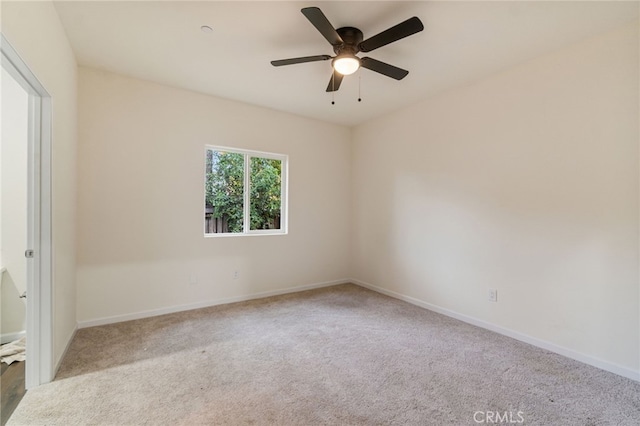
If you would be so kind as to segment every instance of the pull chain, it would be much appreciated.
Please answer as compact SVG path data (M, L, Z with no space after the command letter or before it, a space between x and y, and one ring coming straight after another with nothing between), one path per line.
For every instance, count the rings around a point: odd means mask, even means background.
M332 100L331 104L334 105L335 105L335 72L333 72L332 75L332 80L331 78L332 84Z
M331 104L335 106L335 71L332 75L331 81L332 93L332 97ZM358 73L358 102L362 102L361 93L361 75L362 74Z

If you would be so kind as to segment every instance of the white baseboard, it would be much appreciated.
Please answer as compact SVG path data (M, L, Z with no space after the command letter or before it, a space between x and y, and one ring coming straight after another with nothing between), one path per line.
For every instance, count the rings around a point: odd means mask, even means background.
M262 298L279 295L298 292L348 283L351 281L344 279L338 280L316 283L293 287L262 292L246 295L227 298L210 300L191 304L179 305L127 314L113 316L94 319L78 322L78 328L84 328L115 323L139 319L202 308L219 305L239 302Z
M19 339L25 336L26 335L26 331L22 331L18 332L1 334L0 337L0 344L10 343L11 342Z
M640 381L640 371L635 370L606 361L560 346L548 341L540 339L500 326L469 316L462 314L428 303L418 299L389 290L355 279L351 279L350 282L371 290L412 304L437 313L498 333L535 346L564 356L636 381Z

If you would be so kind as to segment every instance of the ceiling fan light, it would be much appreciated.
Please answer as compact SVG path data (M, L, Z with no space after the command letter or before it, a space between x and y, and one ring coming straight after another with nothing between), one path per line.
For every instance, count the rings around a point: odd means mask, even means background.
M332 67L339 73L343 75L349 75L355 73L359 69L360 65L360 59L353 55L344 55L336 57L332 62Z

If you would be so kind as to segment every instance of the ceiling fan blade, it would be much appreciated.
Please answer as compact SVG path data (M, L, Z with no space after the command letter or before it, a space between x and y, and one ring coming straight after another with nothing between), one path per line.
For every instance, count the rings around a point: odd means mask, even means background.
M277 60L271 61L272 65L277 67L279 66L296 64L309 62L322 61L331 59L331 56L327 55L317 55L315 56L311 56L294 58L281 60Z
M326 92L333 92L338 90L344 76L336 71L334 70L331 78L327 87Z
M305 16L325 38L331 45L335 46L343 44L343 40L329 21L320 9L316 7L309 7L301 9L301 11Z
M408 71L383 62L367 57L363 57L360 61L362 67L379 73L397 80L401 80L408 75Z
M407 20L361 42L358 47L363 52L369 52L386 45L419 32L425 28L419 18L413 17Z

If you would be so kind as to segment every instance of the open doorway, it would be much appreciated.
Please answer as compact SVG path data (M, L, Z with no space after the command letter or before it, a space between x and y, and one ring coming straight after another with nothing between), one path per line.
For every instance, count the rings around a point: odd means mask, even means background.
M2 123L0 146L0 184L2 200L0 207L0 260L3 264L2 299L3 341L26 334L26 362L24 366L24 385L27 390L53 379L52 309L51 179L51 97L3 34L0 45L1 59L1 97L0 108ZM21 306L13 303L16 296ZM5 319L9 322L5 331Z
M2 424L6 423L9 414L13 411L25 392L26 326L27 260L24 255L27 250L27 223L28 175L27 171L29 139L29 93L2 67L0 76L1 114L0 157L0 344L1 396L0 394Z

